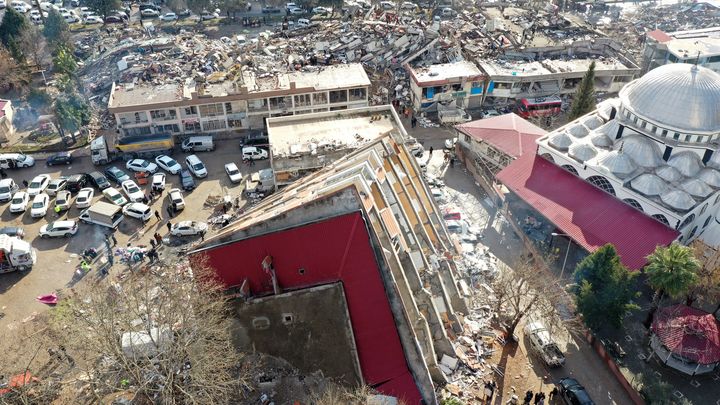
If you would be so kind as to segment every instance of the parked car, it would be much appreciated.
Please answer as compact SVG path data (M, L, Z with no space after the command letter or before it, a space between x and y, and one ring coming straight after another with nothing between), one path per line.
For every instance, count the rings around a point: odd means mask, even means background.
M176 211L181 210L185 208L185 204L183 196L181 190L176 188L174 188L169 191L168 196L168 202Z
M182 170L182 166L178 162L172 158L166 155L160 155L155 158L155 161L158 166L164 170L172 174L177 174Z
M44 192L48 186L50 182L51 177L46 174L41 174L32 179L29 185L27 190L28 194L32 197L36 196L39 194Z
M135 172L146 172L152 174L156 172L158 168L156 164L143 159L133 159L128 161L126 165L126 169Z
M94 196L94 188L88 187L80 190L77 197L76 196L75 204L77 208L87 208L92 204L92 200Z
M188 17L191 15L191 11L189 9L185 9L185 10L180 11L177 13L178 17L183 18Z
M594 403L583 386L579 382L573 378L564 378L559 381L560 391L560 396L567 405L594 405Z
M58 192L55 201L55 207L61 211L65 211L71 208L72 200L72 196L70 192L66 190L61 190L63 191Z
M88 25L95 24L102 24L104 20L100 17L95 15L90 15L84 18L84 24Z
M14 226L10 226L8 227L4 227L0 228L0 234L2 234L7 235L12 237L16 237L20 239L23 239L25 235L24 229L22 227Z
M201 178L206 177L208 174L207 170L203 162L195 155L190 155L185 160L188 168L196 177Z
M0 201L5 202L11 200L14 193L19 190L19 186L15 183L13 179L7 178L0 180Z
M124 206L122 210L124 215L138 219L146 223L153 215L151 208L147 205L142 203L134 202Z
M411 2L406 1L402 3L401 8L401 9L406 10L415 10L419 7L416 4Z
M105 22L106 24L117 23L122 23L123 21L123 20L120 16L114 15L110 15L112 16L108 16L105 18Z
M281 13L282 11L281 9L276 7L267 6L262 8L262 13L265 14L272 14Z
M200 19L203 21L215 19L219 18L219 14L215 12L203 11L202 13L201 11Z
M69 237L75 235L78 229L78 225L76 221L68 220L62 221L57 221L44 225L40 229L40 235L42 238L57 237Z
M241 151L243 160L258 160L267 159L269 156L266 150L251 146L243 147Z
M269 145L269 137L263 133L255 133L248 136L241 140L240 149L246 146L265 146Z
M232 183L237 183L241 181L243 177L242 174L238 168L235 163L227 163L224 167L226 172L230 179Z
M176 236L186 236L203 235L207 232L208 226L207 224L202 222L196 221L183 221L172 225L171 230L171 235Z
M131 178L124 172L118 168L113 166L106 169L104 173L109 180L113 181L118 185L125 181Z
M142 191L133 180L125 180L121 185L121 187L130 202L138 202L142 201L144 197L144 193Z
M127 199L116 189L112 187L108 187L102 191L104 197L114 204L120 206L127 204Z
M165 189L166 181L166 177L165 173L157 173L152 176L151 186L154 191L161 191Z
M31 206L31 217L34 218L44 217L46 215L49 205L49 200L50 202L49 196L45 193L40 193L35 195Z
M438 203L443 203L446 201L446 197L444 192L442 190L434 188L430 189L433 199Z
M49 194L48 195L52 196L56 195L60 191L66 189L67 183L67 177L61 177L57 179L51 180L45 192Z
M167 13L160 16L160 20L166 22L170 22L178 20L178 16L174 13L170 12L172 13Z
M153 9L145 9L140 12L142 18L154 18L159 16L160 14L157 10Z
M97 171L95 171L88 174L92 184L100 190L102 190L111 186L106 176L101 173Z
M288 14L293 15L301 15L306 14L306 11L300 8L292 8L287 11Z
M50 166L62 164L69 165L73 162L73 158L71 152L60 152L49 157L46 161L46 165Z
M77 174L70 176L67 180L67 184L66 189L73 193L79 192L82 188L86 187L89 181L89 176L83 173L81 174Z
M9 209L11 213L20 213L25 212L29 203L29 196L26 192L22 191L17 191L13 196L11 200L11 204Z
M180 175L181 185L184 190L189 191L193 190L196 186L193 178L189 170L187 169L182 169L180 173Z

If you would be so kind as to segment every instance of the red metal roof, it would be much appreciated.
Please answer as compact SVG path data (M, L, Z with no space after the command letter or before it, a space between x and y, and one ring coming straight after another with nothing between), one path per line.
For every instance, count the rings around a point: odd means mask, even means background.
M632 270L638 270L646 264L646 256L653 252L657 245L667 246L678 237L678 232L655 220L548 161L536 155L527 155L517 159L497 174L497 178L511 190L585 249L591 252L608 243L613 244L621 258L622 263Z
M483 141L512 157L517 158L526 153L532 152L534 154L537 148L535 140L547 133L541 128L536 126L513 113L503 115L474 121L457 125L454 127L459 131L479 141Z
M420 404L421 397L407 364L375 256L364 220L360 213L352 213L297 227L278 231L210 248L204 251L208 258L208 264L215 269L224 283L229 286L238 285L247 277L254 295L271 294L273 290L270 278L260 264L266 256L271 255L279 284L284 290L299 289L339 281L343 284L362 373L366 383L381 392L404 399L407 404Z
M669 41L673 39L672 37L663 31L658 29L657 29L646 34L649 37L655 40L660 43L668 42Z
M653 331L664 345L672 352L697 363L706 365L720 362L720 325L713 315L704 311L680 304L663 308L657 311L652 327Z

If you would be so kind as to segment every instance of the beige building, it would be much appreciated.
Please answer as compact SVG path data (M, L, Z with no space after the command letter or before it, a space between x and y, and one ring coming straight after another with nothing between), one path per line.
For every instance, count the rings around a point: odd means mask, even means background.
M181 135L204 133L215 133L263 128L266 117L272 117L342 110L367 106L370 81L361 64L350 64L321 67L317 71L259 75L250 70L217 73L209 75L205 83L190 82L158 85L113 84L107 107L115 118L120 137L166 133Z
M433 108L436 103L450 104L454 107L467 108L479 108L482 102L485 79L483 74L474 63L466 61L452 63L440 64L414 68L407 67L410 77L411 94L413 105L416 110Z
M13 111L12 106L10 100L6 100L0 99L0 143L8 141L10 136L16 131L13 125Z

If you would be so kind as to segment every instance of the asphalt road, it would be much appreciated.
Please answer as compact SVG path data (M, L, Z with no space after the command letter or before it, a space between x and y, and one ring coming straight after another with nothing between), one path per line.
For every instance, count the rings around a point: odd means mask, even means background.
M40 226L58 219L76 219L81 211L74 206L60 218L55 217L55 213L50 210L45 218L33 219L28 211L21 215L9 213L9 202L0 205L0 218L4 226L16 225L24 228L26 234L25 238L38 252L38 262L31 271L24 273L17 272L0 275L0 314L0 342L6 341L1 337L35 312L40 312L48 308L36 301L35 297L70 287L80 260L79 256L88 246L104 250L104 238L109 229L100 226L81 224L77 234L70 238L42 239L38 236ZM185 220L205 221L212 216L213 210L203 205L209 194L238 196L242 193L242 184L232 184L224 171L224 163L235 162L244 174L269 167L268 161L261 161L250 167L242 164L237 141L219 141L214 152L198 153L199 158L206 164L209 175L203 179L196 179L197 188L191 192L183 192L187 207L172 219L173 224ZM152 208L161 212L163 221L159 222L153 217L144 227L140 220L126 217L121 223L116 234L119 246L124 246L128 243L149 245L149 236L156 232L167 237L166 219L167 191L153 202ZM69 175L102 169L106 166L94 166L89 157L82 157L69 166L55 166L48 168L43 161L38 161L34 167L6 172L20 185L24 179L30 181L35 175L46 173L56 178L62 175ZM166 190L179 186L179 177L168 173ZM184 159L188 154L176 153L173 157L184 165ZM94 277L96 273L94 268L86 277ZM124 170L124 162L120 161L115 164ZM95 200L101 200L102 195L96 191ZM214 232L211 226L209 234ZM195 239L188 238L189 243ZM0 343L2 349L5 343Z

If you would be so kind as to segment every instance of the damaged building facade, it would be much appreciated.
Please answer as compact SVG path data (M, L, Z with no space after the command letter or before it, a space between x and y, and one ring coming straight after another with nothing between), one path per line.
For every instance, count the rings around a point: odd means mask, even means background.
M323 67L308 71L279 74L257 75L253 70L243 69L211 75L202 83L197 83L190 79L184 83L148 84L113 84L108 101L108 110L114 116L119 137L169 133L180 135L203 133L214 133L263 128L267 117L303 114L326 111L335 111L367 106L370 81L362 66L358 64L349 64Z
M195 259L205 258L224 283L238 293L237 324L238 344L289 357L302 372L313 372L321 368L324 373L354 384L368 384L384 394L398 397L410 404L436 404L435 384L446 382L451 371L441 360L455 354L450 337L462 332L460 317L468 311L454 259L456 249L442 223L442 216L422 178L418 163L402 143L403 134L401 129L381 136L314 173L309 174L262 201L238 221L204 242L190 254ZM344 352L345 364L322 364L326 344L333 353ZM308 303L299 307L285 304L289 298L298 295ZM325 320L316 320L321 303L330 303L335 307L322 310ZM336 336L331 344L327 336ZM317 302L310 298L316 292Z
M648 71L668 63L687 63L699 65L720 73L720 27L707 28L667 33L657 29L646 34L646 40L643 50L643 66Z
M485 80L484 76L474 63L467 61L439 64L415 68L407 67L410 77L410 86L412 97L412 105L417 110L429 108L435 103L454 104L451 106L469 109L481 107Z

